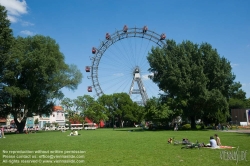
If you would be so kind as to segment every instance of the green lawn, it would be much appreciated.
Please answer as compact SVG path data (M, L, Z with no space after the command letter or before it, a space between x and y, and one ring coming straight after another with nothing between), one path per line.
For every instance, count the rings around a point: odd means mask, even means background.
M239 165L250 165L250 134L243 134L230 132L213 131L138 131L136 130L131 132L126 129L99 129L94 131L86 130L79 131L80 136L67 136L71 132L47 131L48 132L43 131L32 134L5 134L6 138L0 139L0 148L1 152L0 156L1 160L1 165L14 165L7 162L20 162L16 165L54 165L56 164L44 164L43 162L64 162L62 160L69 162L83 162L85 163L77 164L61 163L55 165L72 165L109 166L117 165L122 166L151 166L194 165L205 166L218 165L222 166ZM182 145L175 145L167 143L168 138L173 137L177 140L182 140L182 138L187 138L193 142L199 141L200 142L208 143L210 135L214 135L216 132L221 139L222 144L237 147L234 149L210 149L206 148L196 149L181 149ZM238 154L238 162L235 160L227 160L227 157L222 159L220 157L222 153L233 154ZM40 157L48 157L48 156L52 157L60 155L64 155L66 157L79 157L78 159L70 158L53 159ZM28 163L20 163L21 161L28 162L33 159L35 162L42 162L34 164ZM70 151L66 154L61 154L60 152ZM30 151L30 153L21 153L26 151ZM16 153L17 154L10 154L12 151ZM51 152L57 150L56 154ZM80 152L79 154L75 154L74 152ZM12 159L6 157L12 157L16 157ZM246 153L241 152L247 150ZM46 153L41 153L42 150Z

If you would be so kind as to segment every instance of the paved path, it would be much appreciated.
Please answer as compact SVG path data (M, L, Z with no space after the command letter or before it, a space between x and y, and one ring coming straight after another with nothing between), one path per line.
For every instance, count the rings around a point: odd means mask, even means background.
M238 130L224 130L221 132L232 132L245 133L250 133L250 130L245 130L242 129Z

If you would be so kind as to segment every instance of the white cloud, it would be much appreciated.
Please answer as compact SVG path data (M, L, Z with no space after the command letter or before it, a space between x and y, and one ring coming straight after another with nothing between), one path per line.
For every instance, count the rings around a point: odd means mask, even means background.
M23 30L25 31L21 31L20 33L25 35L32 36L36 34L32 32L27 30Z
M12 22L17 22L20 15L28 13L27 10L27 4L25 0L20 1L18 0L0 0L0 4L5 7L8 12L8 19Z
M22 23L21 22L22 26L33 26L34 24L29 22L23 21L21 21Z
M13 23L17 22L17 18L13 16L8 15L7 18L8 16L9 21Z

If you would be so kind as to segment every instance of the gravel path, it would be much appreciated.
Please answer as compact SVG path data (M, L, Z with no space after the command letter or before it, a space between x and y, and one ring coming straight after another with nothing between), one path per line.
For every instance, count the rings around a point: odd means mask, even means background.
M245 130L242 129L238 130L224 130L221 132L232 132L245 133L250 133L250 130Z

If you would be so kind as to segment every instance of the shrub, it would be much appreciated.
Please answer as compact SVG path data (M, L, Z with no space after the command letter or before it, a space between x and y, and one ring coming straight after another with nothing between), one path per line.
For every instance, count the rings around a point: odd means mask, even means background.
M196 129L200 130L204 129L204 125L202 124L197 124L196 127Z
M190 130L191 129L191 125L190 124L186 124L182 126L182 130Z

